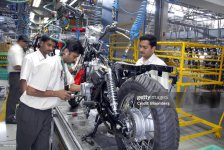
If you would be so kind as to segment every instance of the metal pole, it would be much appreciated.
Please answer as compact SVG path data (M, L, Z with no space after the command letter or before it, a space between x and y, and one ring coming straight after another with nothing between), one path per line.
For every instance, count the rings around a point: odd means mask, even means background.
M158 41L160 41L161 37L160 32L161 34L161 23L162 9L162 0L155 0L155 5L156 9L155 14L155 27L154 31L156 38L157 36Z

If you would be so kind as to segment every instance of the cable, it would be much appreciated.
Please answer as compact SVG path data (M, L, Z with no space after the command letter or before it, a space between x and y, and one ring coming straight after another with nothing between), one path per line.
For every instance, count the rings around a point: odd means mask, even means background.
M114 2L112 8L113 8L112 11L112 15L113 21L118 21L118 17L119 5L119 0L114 0Z
M139 13L137 12L139 11L134 12L130 12L126 10L122 7L120 5L120 9L126 13L131 15Z
M139 37L140 30L143 23L145 21L146 15L145 15L147 11L146 6L147 8L147 0L144 0L141 4L139 9L138 12L136 19L133 25L132 26L130 33L130 40L128 48L126 49L122 56L122 61L124 61L127 56L127 54L131 46L132 42L133 41L137 38Z
M79 24L79 19L80 18L76 17L76 36L78 41L80 38Z

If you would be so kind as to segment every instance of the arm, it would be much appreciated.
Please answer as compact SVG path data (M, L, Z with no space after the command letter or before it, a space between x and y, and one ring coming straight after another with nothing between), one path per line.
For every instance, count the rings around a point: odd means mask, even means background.
M69 91L61 90L56 91L50 90L48 90L49 83L54 71L54 69L55 63L53 59L51 60L47 60L43 61L36 67L36 71L33 71L32 75L32 79L29 82L26 89L27 95L38 97L57 97L63 100L67 100L70 99L70 93ZM51 61L51 63L48 62ZM60 88L63 89L63 87Z
M81 87L80 85L72 84L71 83L69 91L70 90L72 92L79 92Z
M57 97L63 100L67 100L70 99L70 93L69 91L61 90L55 91L51 90L41 91L34 88L30 86L28 86L27 89L27 95L38 97Z
M25 79L21 79L20 82L20 87L23 93L25 91L27 87L27 83Z
M70 85L69 91L70 90L72 92L79 92L80 91L80 87L82 86L75 84L74 83L74 79L70 72L69 71L68 67L66 67L66 73L67 77L68 85Z
M20 82L20 87L23 93L26 89L27 87L27 81L32 71L33 67L34 66L32 61L27 57L26 56L23 60L22 67L21 67Z

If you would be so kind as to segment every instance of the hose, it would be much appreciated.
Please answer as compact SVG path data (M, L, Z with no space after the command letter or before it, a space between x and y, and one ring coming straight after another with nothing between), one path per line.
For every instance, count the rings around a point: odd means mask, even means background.
M144 0L141 4L141 5L138 12L136 19L133 25L132 26L130 33L131 40L133 41L137 38L139 37L139 33L142 25L145 19L146 15L145 15L147 11L146 9L147 5L147 0Z
M76 36L78 41L80 38L79 24L79 19L80 18L76 17Z
M113 8L112 11L112 15L113 21L117 21L116 22L118 21L118 17L119 5L119 0L114 0L114 2L112 8Z
M146 15L145 15L147 11L146 9L147 5L147 0L144 0L141 4L139 10L135 21L133 25L132 26L130 33L130 39L129 44L122 56L122 61L124 61L127 56L127 54L131 46L133 41L139 37L140 30L143 23L145 19Z

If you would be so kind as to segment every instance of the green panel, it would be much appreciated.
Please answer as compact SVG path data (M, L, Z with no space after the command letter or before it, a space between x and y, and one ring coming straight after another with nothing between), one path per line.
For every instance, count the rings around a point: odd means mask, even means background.
M8 52L0 52L0 55L5 56L7 56Z

